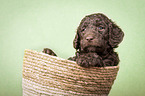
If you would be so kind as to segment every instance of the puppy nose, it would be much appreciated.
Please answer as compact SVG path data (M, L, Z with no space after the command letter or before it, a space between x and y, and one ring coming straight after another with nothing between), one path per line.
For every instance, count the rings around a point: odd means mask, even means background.
M92 41L94 38L91 36L87 36L89 37L86 37L87 42L88 41Z

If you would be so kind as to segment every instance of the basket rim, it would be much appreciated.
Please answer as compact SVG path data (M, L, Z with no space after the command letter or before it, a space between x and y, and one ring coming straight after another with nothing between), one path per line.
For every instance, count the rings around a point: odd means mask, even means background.
M111 66L99 67L95 67L87 68L79 66L75 61L73 61L59 57L53 56L48 54L42 53L44 52L40 52L33 50L29 49L25 49L25 50L24 54L25 53L28 51L40 54L45 56L48 57L55 59L60 60L64 62L73 63L75 64L75 66L85 69L110 69L115 68L115 69L120 67L119 64L116 66Z

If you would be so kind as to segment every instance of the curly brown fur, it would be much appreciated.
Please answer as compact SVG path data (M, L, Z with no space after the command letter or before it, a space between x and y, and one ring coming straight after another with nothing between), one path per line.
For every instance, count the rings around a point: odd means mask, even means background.
M106 16L103 14L99 13L97 14L92 14L87 16L83 18L77 30L77 31L73 44L75 49L77 50L76 55L76 56L72 58L81 66L84 67L99 67L110 66L114 66L118 65L119 61L118 53L114 52L114 48L117 48L119 43L123 40L124 34L122 30Z
M73 42L73 45L76 50L76 56L69 58L69 60L73 60L76 61L77 64L83 67L101 67L110 66L114 66L118 65L119 61L118 53L114 52L114 48L117 48L119 43L123 40L124 34L122 30L113 22L106 16L104 14L98 13L96 14L92 14L87 16L83 18L77 30L77 32L75 38Z

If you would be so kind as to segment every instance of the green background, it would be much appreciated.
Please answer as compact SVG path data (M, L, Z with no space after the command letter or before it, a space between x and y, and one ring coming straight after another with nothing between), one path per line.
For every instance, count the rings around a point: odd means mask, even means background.
M52 49L56 52L58 56L63 58L67 58L74 55L75 51L72 44L75 34L77 27L79 24L81 19L86 15L99 12L106 14L110 18L114 21L121 27L125 34L124 40L116 50L119 54L121 62L120 63L120 69L116 80L109 95L110 96L145 96L145 64L144 66L145 60L145 0L0 0L0 96L22 96L22 68L24 52L25 49L32 49L37 51L41 51L44 47L48 47Z

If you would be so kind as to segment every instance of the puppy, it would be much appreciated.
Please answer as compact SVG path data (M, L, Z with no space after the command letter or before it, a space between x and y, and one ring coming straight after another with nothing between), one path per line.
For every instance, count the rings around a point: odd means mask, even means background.
M86 16L82 19L80 24L77 30L75 38L73 42L73 45L76 50L76 56L68 58L71 60L76 61L77 64L83 67L89 68L90 67L101 67L110 66L114 66L118 65L119 61L118 53L114 52L115 47L116 49L123 39L124 35L123 31L113 22L106 16L104 14L98 13L97 14L93 14ZM43 52L48 54L56 56L56 55L52 50L48 49L44 49Z

